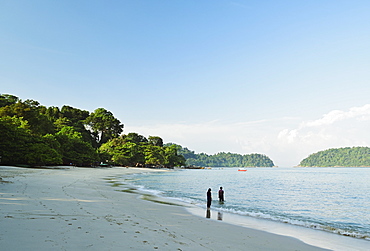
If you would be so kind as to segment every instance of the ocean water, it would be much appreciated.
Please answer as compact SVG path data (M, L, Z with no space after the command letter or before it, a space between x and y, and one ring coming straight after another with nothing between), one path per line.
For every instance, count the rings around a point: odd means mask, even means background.
M206 193L208 188L212 189L213 202L211 208L221 212L229 213L241 216L247 216L311 228L370 241L370 168L250 168L245 172L238 171L238 168L214 168L198 170L177 170L166 172L159 172L139 174L124 177L126 183L129 183L156 195L186 202L200 208L206 208ZM219 204L217 193L220 186L224 187L225 195L225 203Z

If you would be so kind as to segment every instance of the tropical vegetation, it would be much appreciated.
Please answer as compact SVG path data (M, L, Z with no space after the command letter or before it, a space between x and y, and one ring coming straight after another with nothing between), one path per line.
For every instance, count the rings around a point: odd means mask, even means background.
M164 144L162 138L158 136L151 136L147 138L134 132L122 135L124 125L109 111L103 108L98 108L92 112L65 105L61 108L52 106L47 108L34 100L28 99L24 101L13 95L5 94L0 94L0 164L7 165L27 165L31 166L62 165L90 166L107 165L165 167L183 166L222 167L243 167L250 166L269 167L274 165L271 159L261 154L251 154L243 155L223 152L213 155L203 153L197 154L188 149L173 143Z
M299 166L304 167L355 167L370 166L370 147L346 147L344 148L335 148L322 151L312 154L300 162Z
M203 153L196 154L195 152L190 150L186 148L180 148L179 153L185 157L187 166L193 166L216 167L273 167L274 165L273 161L265 155L261 154L247 154L243 155L229 152L228 153L222 152L212 155L210 155Z
M14 95L0 94L0 164L7 165L28 165L32 166L49 165L70 165L85 166L108 165L164 167L185 166L218 167L271 167L275 165L270 158L262 154L239 154L222 152L212 155L204 153L197 153L179 145L171 143L165 144L160 136L151 136L147 138L134 132L122 135L124 125L109 111L103 108L98 108L92 112L65 105L61 108L55 107L47 107L40 105L37 101L29 99L23 101ZM317 166L324 167L345 166L349 167L370 166L370 147L345 147L325 150L312 154L300 162L299 167L310 167Z
M133 133L122 135L124 125L109 111L103 108L98 108L93 113L66 105L61 108L55 107L46 107L41 105L36 100L27 100L23 101L14 95L0 94L0 163L7 165L29 165L33 166L44 165L70 165L85 166L98 165L102 163L107 164L138 166L162 166L171 167L185 164L184 156L176 154L178 149L176 145L164 146L162 138L155 136L151 136L147 139L143 136Z

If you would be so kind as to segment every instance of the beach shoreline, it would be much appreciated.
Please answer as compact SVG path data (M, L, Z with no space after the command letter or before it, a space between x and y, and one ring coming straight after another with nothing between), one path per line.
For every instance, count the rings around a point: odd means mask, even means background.
M0 222L1 226L0 235L0 246L6 250L28 250L32 249L43 250L57 249L62 250L193 250L245 250L246 246L250 250L325 250L318 247L312 246L292 237L269 233L249 226L245 227L197 216L182 206L177 206L167 202L157 203L150 198L138 199L142 194L135 192L135 188L117 182L117 178L127 174L158 171L163 171L156 169L128 168L94 168L36 169L9 167L0 167L0 172L2 179L0 186Z

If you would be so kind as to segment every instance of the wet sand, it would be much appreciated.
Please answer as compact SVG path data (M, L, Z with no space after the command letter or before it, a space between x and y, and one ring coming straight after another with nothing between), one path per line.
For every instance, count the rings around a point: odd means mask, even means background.
M239 226L219 221L196 216L192 214L182 206L176 205L169 201L161 201L153 202L153 197L146 195L140 195L133 189L116 181L116 177L130 173L158 171L158 170L130 168L119 168L95 169L91 168L41 169L30 169L10 167L0 167L0 226L0 246L2 250L325 250L307 244L295 238L270 233L248 227Z

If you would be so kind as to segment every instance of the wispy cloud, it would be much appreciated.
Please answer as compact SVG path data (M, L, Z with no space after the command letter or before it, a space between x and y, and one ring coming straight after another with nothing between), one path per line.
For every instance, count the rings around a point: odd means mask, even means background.
M348 111L336 110L331 111L320 118L315 120L309 121L304 121L300 123L299 127L291 130L285 129L280 132L278 136L279 139L286 139L290 144L297 140L307 140L308 138L320 136L324 139L329 139L333 137L335 133L339 130L343 130L356 131L356 127L363 122L370 121L370 104L365 105L360 107L351 107ZM344 131L342 135L335 135L341 137L345 137L346 133Z
M316 127L326 125L330 125L336 123L336 122L348 119L354 119L360 121L364 120L362 121L370 120L370 104L366 104L366 105L359 107L354 107L349 109L348 111L334 110L326 114L321 118L313 121L310 121L302 123L301 128L308 127Z
M279 145L299 157L297 161L307 156L308 154L329 148L352 146L366 146L370 145L370 136L367 132L370 127L370 104L359 107L353 107L347 110L333 110L316 120L302 121L298 127L290 129L287 128L280 131L277 138Z

